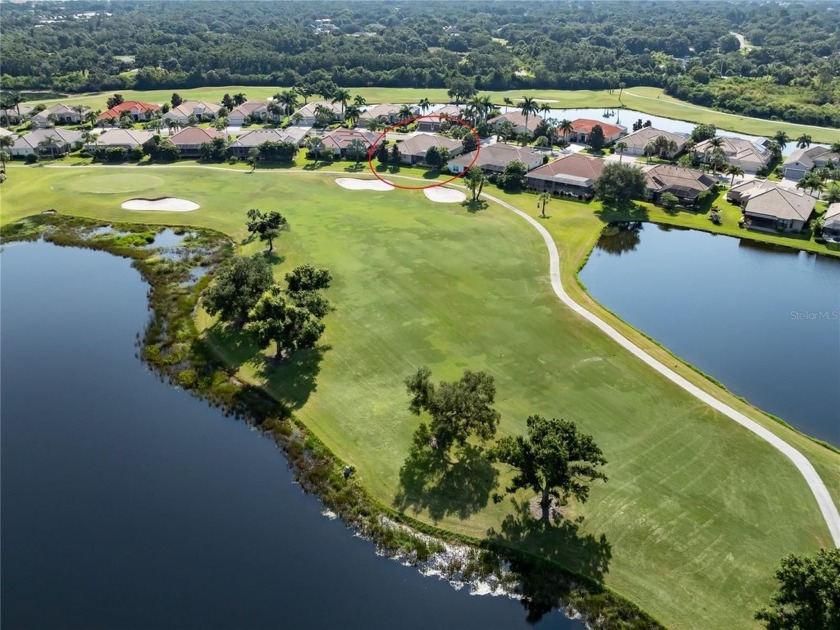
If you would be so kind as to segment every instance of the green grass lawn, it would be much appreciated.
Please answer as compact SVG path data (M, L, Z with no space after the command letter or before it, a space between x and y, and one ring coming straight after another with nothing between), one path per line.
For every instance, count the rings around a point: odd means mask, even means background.
M328 316L323 357L305 353L283 368L269 367L247 339L223 332L202 312L197 320L245 379L259 382L291 408L338 456L357 467L360 478L379 502L454 531L482 538L491 527L516 537L517 544L596 577L603 572L605 583L671 627L755 628L751 615L775 587L771 575L783 554L811 552L831 544L827 529L803 478L781 454L643 365L559 303L549 287L547 251L538 234L523 221L494 204L472 215L459 205L433 204L417 191L370 192L341 190L329 174L169 168L79 168L14 168L2 189L2 223L52 207L62 212L108 220L207 226L244 239L245 214L250 207L281 210L293 228L278 241L277 276L304 261L331 269L335 282L328 294L337 311ZM609 483L594 486L590 502L570 511L583 521L547 532L533 526L507 499L497 504L487 498L485 482L495 474L479 464L461 466L447 478L445 491L400 490L400 472L418 419L409 413L402 379L422 363L431 366L435 379L453 379L466 368L490 371L496 379L502 434L521 433L529 413L573 418L584 431L592 433L608 458ZM576 282L576 271L596 241L604 221L595 205L552 201L545 223L560 247L566 289L658 358L676 364L674 357L596 305ZM684 365L678 371L783 436L810 458L837 500L840 496L840 457L736 399ZM192 213L128 212L119 204L134 196L180 196L200 203L201 209ZM532 195L503 195L494 189L488 191L536 215ZM258 251L257 243L244 243L244 252Z
M777 130L784 130L793 138L805 133L812 135L812 141L829 143L840 140L840 130L782 122L757 119L724 113L688 103L666 95L660 88L636 87L625 90L619 103L618 94L603 90L517 90L486 92L500 106L506 97L517 103L525 94L549 102L556 108L616 108L622 104L627 108L655 115L698 123L711 123L722 129L761 136L772 136ZM348 89L354 94L361 94L370 102L416 103L424 97L435 103L450 102L446 89L361 87ZM224 86L175 90L185 99L205 100L219 102L225 93L234 94L242 92L251 100L265 99L286 88L274 86ZM168 102L174 90L130 91L121 92L126 100L137 100L156 103ZM105 101L112 92L103 92L42 101L82 103L94 108L105 109Z

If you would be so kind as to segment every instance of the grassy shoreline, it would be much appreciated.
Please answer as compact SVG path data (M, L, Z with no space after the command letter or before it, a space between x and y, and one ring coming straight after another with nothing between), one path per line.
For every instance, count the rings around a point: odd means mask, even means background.
M4 186L4 220L33 209L32 203L55 205L63 212L111 221L132 217L155 224L211 225L239 242L244 236L243 212L248 207L288 209L293 230L282 238L283 266L309 261L331 267L337 276L330 298L339 308L327 324L329 351L318 365L318 387L295 400L281 375L264 374L260 355L223 337L237 379L265 388L273 397L295 404L295 415L338 457L359 467L359 480L379 504L391 505L404 447L416 422L407 414L400 378L413 363L428 362L443 379L466 367L491 366L498 381L504 433L518 432L524 415L542 409L585 421L614 463L609 484L598 490L581 514L580 537L606 533L613 547L606 587L623 594L669 625L685 625L689 618L735 627L753 627L750 610L768 594L777 552L810 549L825 538L824 525L788 466L725 420L695 404L602 339L556 303L547 290L545 247L523 223L494 207L471 216L458 206L435 206L418 193L351 193L338 189L326 172L302 172L286 177L266 172L252 176L233 169L72 168L15 170ZM576 285L577 264L591 251L605 221L585 204L552 201L546 223L561 251L563 283L575 299L589 308L591 300ZM683 375L761 422L808 455L836 497L840 484L836 455L787 429L685 367ZM397 510L405 516L460 535L481 538L515 514L506 503L487 507L463 520L454 515L434 519L427 510ZM125 213L116 203L145 189L190 198L203 205L196 213ZM588 570L579 557L564 555L559 541L527 535L516 546L573 570ZM590 308L660 360L673 362L673 357L595 305ZM530 197L491 192L535 216ZM675 590L689 588L698 594L689 605L676 596ZM198 328L209 331L214 323L199 312ZM715 467L698 467L700 453ZM255 251L257 245L245 243L244 252ZM447 307L431 313L435 302Z
M548 102L555 108L616 108L623 107L652 115L695 123L714 123L719 129L760 136L771 136L779 130L785 130L792 138L808 133L814 142L830 143L840 140L840 129L752 118L705 108L668 96L658 87L637 87L625 90L621 96L608 90L553 90L543 89L525 90L529 96ZM186 99L220 101L224 94L245 93L250 100L265 99L288 87L274 86L223 86L169 90L152 90L148 91L128 90L121 92L127 100L137 100L156 103L168 102L174 90ZM361 95L371 103L392 102L396 103L415 102L427 97L432 103L448 103L450 99L445 88L406 88L350 87L351 93ZM105 101L111 92L71 95L65 98L33 100L31 104L40 103L68 102L104 109ZM494 103L502 106L504 97L516 103L523 98L523 90L481 91L490 96Z

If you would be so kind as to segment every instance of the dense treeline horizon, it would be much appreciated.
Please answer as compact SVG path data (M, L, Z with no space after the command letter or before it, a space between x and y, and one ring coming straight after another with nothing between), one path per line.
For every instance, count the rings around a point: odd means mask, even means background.
M45 89L72 92L130 89L168 89L230 85L315 85L326 80L342 87L390 87L445 88L467 84L479 90L540 89L615 89L643 85L661 87L679 98L753 116L840 127L840 11L832 1L788 3L710 1L705 2L617 1L587 2L312 2L213 2L205 0L154 2L80 0L66 3L3 4L3 28L0 38L3 60L0 88L7 90ZM732 31L745 36L751 47L745 54Z

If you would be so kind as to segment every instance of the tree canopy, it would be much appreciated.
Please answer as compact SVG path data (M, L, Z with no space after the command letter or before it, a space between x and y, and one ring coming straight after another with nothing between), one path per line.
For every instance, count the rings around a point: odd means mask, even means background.
M823 550L812 556L800 556L791 554L785 557L775 575L780 587L771 598L771 605L756 612L756 619L763 622L769 630L826 630L840 628L840 549Z
M218 314L222 320L242 324L251 309L272 284L273 279L270 267L263 256L255 255L250 257L236 256L227 264L220 268L213 283L208 287L203 296L203 306L209 314Z
M427 367L423 366L405 380L407 390L411 397L409 408L415 414L427 413L431 419L427 429L435 441L436 447L445 452L456 446L465 446L469 437L473 435L484 442L494 436L501 415L493 407L496 391L493 377L485 372L465 371L459 380L449 382L441 381L436 385L431 380L431 370ZM425 422L421 427L421 432L426 430Z
M605 165L594 186L596 196L608 205L619 206L625 205L633 199L640 199L644 197L647 186L647 180L641 169L632 165L612 162Z
M280 213L273 211L267 213L263 213L258 209L249 209L248 214L247 231L257 235L261 241L267 241L269 245L268 252L273 252L273 240L278 237L280 233L289 229L288 222Z

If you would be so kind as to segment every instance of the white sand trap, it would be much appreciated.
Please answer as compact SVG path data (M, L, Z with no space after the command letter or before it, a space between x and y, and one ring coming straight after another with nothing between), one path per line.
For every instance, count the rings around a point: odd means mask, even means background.
M197 210L200 206L192 201L182 199L169 197L157 199L132 199L125 202L120 206L125 210L159 211L182 212Z
M425 196L431 201L441 203L459 203L466 200L466 194L460 191L443 187L425 188L424 191Z
M337 178L335 181L338 185L346 189L355 190L389 191L394 189L394 187L388 183L375 179L341 178Z

